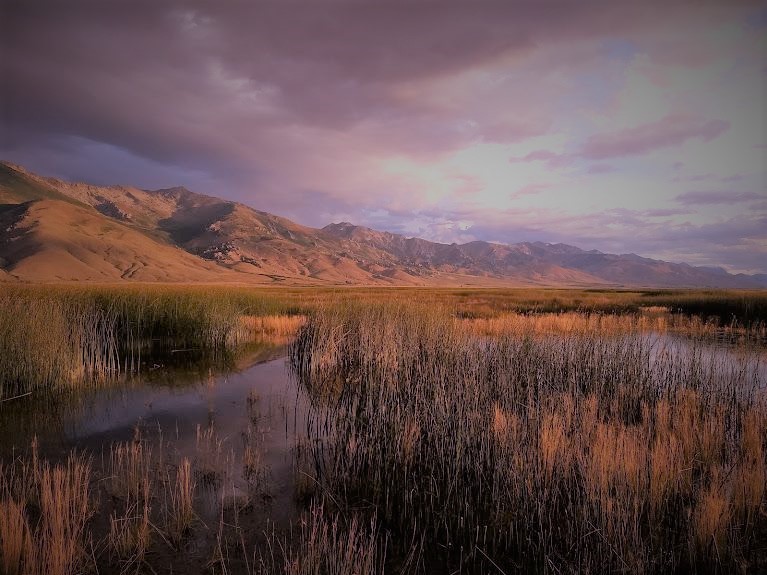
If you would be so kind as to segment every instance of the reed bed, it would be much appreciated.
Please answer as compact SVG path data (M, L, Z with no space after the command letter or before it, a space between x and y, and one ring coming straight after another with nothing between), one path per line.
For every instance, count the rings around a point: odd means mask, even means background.
M119 565L121 573L137 572L143 563L152 538L151 519L155 483L152 462L152 449L137 436L133 441L111 445L108 466L108 482L107 492L115 503L114 509L109 516L108 546Z
M758 354L724 360L692 342L678 345L644 336L638 324L596 332L569 328L564 336L533 319L529 329L504 330L489 337L429 307L394 302L386 305L335 306L312 314L291 347L291 363L318 405L312 420L314 474L324 497L345 509L372 508L390 532L392 557L412 555L420 534L432 572L536 571L557 573L610 572L640 573L749 571L767 568L767 509L764 486L767 468L767 403Z
M513 289L479 289L469 290L422 288L357 289L263 289L214 286L73 286L69 285L27 286L3 285L0 292L0 401L39 389L64 388L107 380L122 372L136 370L143 356L180 350L221 354L260 338L271 337L286 342L304 322L303 315L343 300L374 306L391 301L427 301L451 310L455 317L488 321L488 330L496 329L499 321L508 322L511 314L559 314L576 311L591 314L647 314L647 310L666 310L694 314L701 326L688 325L700 331L735 333L766 338L767 292L722 292L683 291L633 292L597 290Z
M77 575L92 565L89 550L90 536L85 526L93 513L89 484L91 461L83 456L71 455L62 464L52 465L33 457L31 462L17 461L0 470L0 561L4 573L30 575Z
M302 323L293 304L277 292L212 288L205 290L156 286L143 289L131 288L2 286L0 294L0 400L40 390L64 389L105 381L122 373L137 370L142 356L181 350L221 354L264 338L281 338L283 342Z
M0 298L0 399L22 394L33 390L84 381L101 381L119 372L118 338L115 329L116 317L112 314L103 312L92 304L49 297L32 298L18 294L2 294Z
M478 335L492 336L511 335L559 335L563 336L592 334L598 336L647 333L670 334L696 339L715 342L760 345L767 342L767 324L757 321L745 326L734 321L724 325L713 318L704 319L698 316L671 314L668 308L658 307L648 307L635 314L613 314L574 312L532 314L506 313L487 318L467 318L458 320L464 328Z
M338 512L332 512L322 505L314 505L299 519L297 529L285 536L280 536L272 532L265 546L269 551L261 551L254 563L253 575L355 575L383 573L386 547L379 535L375 517L369 520L353 515L347 519Z
M166 481L166 500L163 508L165 515L165 524L171 539L177 546L192 527L196 517L194 509L194 493L196 486L193 476L191 461L184 457L175 470L175 475L168 474Z
M164 557L163 561L173 565L176 557L184 558L182 550L194 537L194 532L207 529L197 516L201 503L196 477L203 471L187 456L173 457L164 452L166 447L161 438L154 452L148 441L137 432L133 440L112 444L100 467L92 467L92 459L72 453L61 462L54 464L40 458L35 443L30 453L0 466L0 573L12 575L81 575L85 573L112 572L127 573L156 572L152 565L158 555Z
M266 453L257 424L257 393L244 399L250 419L236 462L230 438L219 438L212 425L198 427L192 454L171 456L165 445L141 437L106 448L103 469L93 469L89 458L72 453L55 463L41 461L34 447L29 457L0 463L0 572L51 575L96 572L153 572L161 556L176 570L186 550L197 545L207 557L201 566L216 573L286 574L589 572L652 573L718 573L767 571L767 392L764 374L764 328L758 294L710 293L721 309L748 311L736 320L672 312L697 306L698 293L500 290L257 290L238 288L11 287L0 294L0 401L31 391L72 388L109 379L132 367L132 355L190 348L218 353L267 336L289 342L289 360L312 404L295 471L295 499L308 507L288 533L243 528L237 514L270 500ZM218 493L218 526L203 519L207 491ZM229 489L234 469L242 469L248 493ZM727 342L726 354L709 343ZM21 401L0 404L8 410Z
M81 575L87 573L162 573L183 570L197 572L185 558L212 553L213 559L198 562L200 572L302 575L353 575L383 572L386 544L374 515L359 516L314 503L286 530L265 522L267 532L239 528L238 515L252 507L249 497L228 494L225 488L216 495L218 524L206 524L198 512L207 505L207 494L195 478L208 467L183 455L177 459L169 456L170 446L161 441L156 451L151 449L146 438L137 433L133 440L112 444L101 469L92 467L90 459L72 454L59 465L40 459L34 444L30 454L0 467L0 572L4 575ZM198 445L197 451L204 454L207 447Z

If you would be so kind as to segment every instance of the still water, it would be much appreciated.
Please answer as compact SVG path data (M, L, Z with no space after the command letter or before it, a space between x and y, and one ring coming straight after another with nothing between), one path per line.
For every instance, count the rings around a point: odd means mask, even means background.
M321 445L323 439L311 421L323 409L321 400L312 407L303 386L299 385L289 368L284 347L264 345L225 364L180 356L146 361L141 373L102 385L87 387L51 398L36 394L0 404L0 463L8 463L18 455L28 454L33 441L42 456L56 462L73 450L92 456L94 491L102 490L104 506L112 505L104 485L108 484L110 450L114 444L139 442L152 452L153 465L158 469L189 459L195 472L195 512L199 521L182 554L166 551L153 556L154 565L170 565L173 572L193 572L208 564L219 521L248 533L263 534L290 526L301 514L305 494L316 488L310 453ZM664 334L645 334L645 358L659 377L669 369L683 366L704 385L748 388L764 393L767 372L763 346L728 345L722 342L702 342ZM104 511L96 519L95 531L108 532ZM235 520L231 516L232 508L238 510ZM716 381L703 381L715 374Z
M44 401L34 395L0 405L0 461L8 461L15 456L28 453L34 439L42 456L53 461L64 458L72 449L90 454L97 475L106 476L111 445L140 440L157 461L177 462L186 456L198 472L196 478L200 519L204 522L214 522L223 501L245 502L274 524L286 524L298 514L294 484L301 447L306 441L306 398L288 370L284 348L268 347L240 359L239 364L223 370L196 362L150 363L141 375L122 379L106 386L80 390L55 400Z

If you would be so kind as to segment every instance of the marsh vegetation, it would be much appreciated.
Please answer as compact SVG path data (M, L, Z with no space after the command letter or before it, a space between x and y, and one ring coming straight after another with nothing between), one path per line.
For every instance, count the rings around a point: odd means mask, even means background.
M622 292L543 290L259 290L232 288L74 288L6 288L0 295L0 430L5 436L0 453L0 568L2 572L35 574L193 572L271 574L595 572L640 573L756 573L767 568L767 379L765 365L765 294L753 292ZM264 358L288 357L251 367L242 354L254 345L270 345ZM201 366L184 386L172 368L180 359Z

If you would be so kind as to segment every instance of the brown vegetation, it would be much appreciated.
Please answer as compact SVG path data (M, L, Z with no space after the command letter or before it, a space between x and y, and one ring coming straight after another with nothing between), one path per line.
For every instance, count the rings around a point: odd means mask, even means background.
M108 381L130 354L197 346L224 351L263 337L291 338L290 362L312 404L305 426L310 436L297 447L295 497L308 508L289 531L250 532L241 526L237 516L265 494L268 476L257 424L258 393L244 398L249 422L237 461L212 424L198 428L194 455L173 455L162 440L153 444L140 435L107 448L104 469L91 470L90 459L76 454L56 463L40 460L34 446L29 455L0 464L0 566L1 572L55 575L115 568L124 573L149 570L158 550L175 554L202 532L208 532L207 565L212 572L284 573L563 572L756 572L767 567L767 409L763 365L764 325L758 318L735 322L672 313L660 298L697 302L698 295L565 292L556 295L517 291L383 290L336 292L105 288L44 290L22 287L0 294L6 324L0 323L0 348L12 352L19 365L0 354L6 394ZM206 525L201 518L201 499L206 489L217 494L218 523ZM244 496L230 486L232 469L242 469L250 491Z
M352 508L363 501L375 507L396 541L409 541L424 532L433 561L448 570L497 564L503 568L587 572L610 570L639 573L683 570L724 572L766 564L762 546L767 528L763 482L766 468L764 423L767 410L756 356L732 363L710 360L696 342L658 349L638 318L599 320L590 317L530 318L515 317L491 338L477 335L476 323L457 323L418 306L390 305L330 309L312 316L292 347L292 363L314 394L334 394L335 403L316 417L314 431L324 440L314 453L318 478L335 500Z

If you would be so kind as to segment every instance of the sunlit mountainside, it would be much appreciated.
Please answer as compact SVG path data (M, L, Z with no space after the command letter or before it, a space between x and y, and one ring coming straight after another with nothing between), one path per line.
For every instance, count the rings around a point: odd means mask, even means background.
M478 241L462 244L443 244L374 230L345 222L314 229L239 203L189 191L182 187L149 191L127 186L103 187L42 177L13 164L1 163L0 168L0 278L11 281L89 281L210 282L306 285L519 285L699 287L764 287L765 277L729 274L722 269L697 267L644 258L634 254L614 255L558 243L522 243L507 245Z

